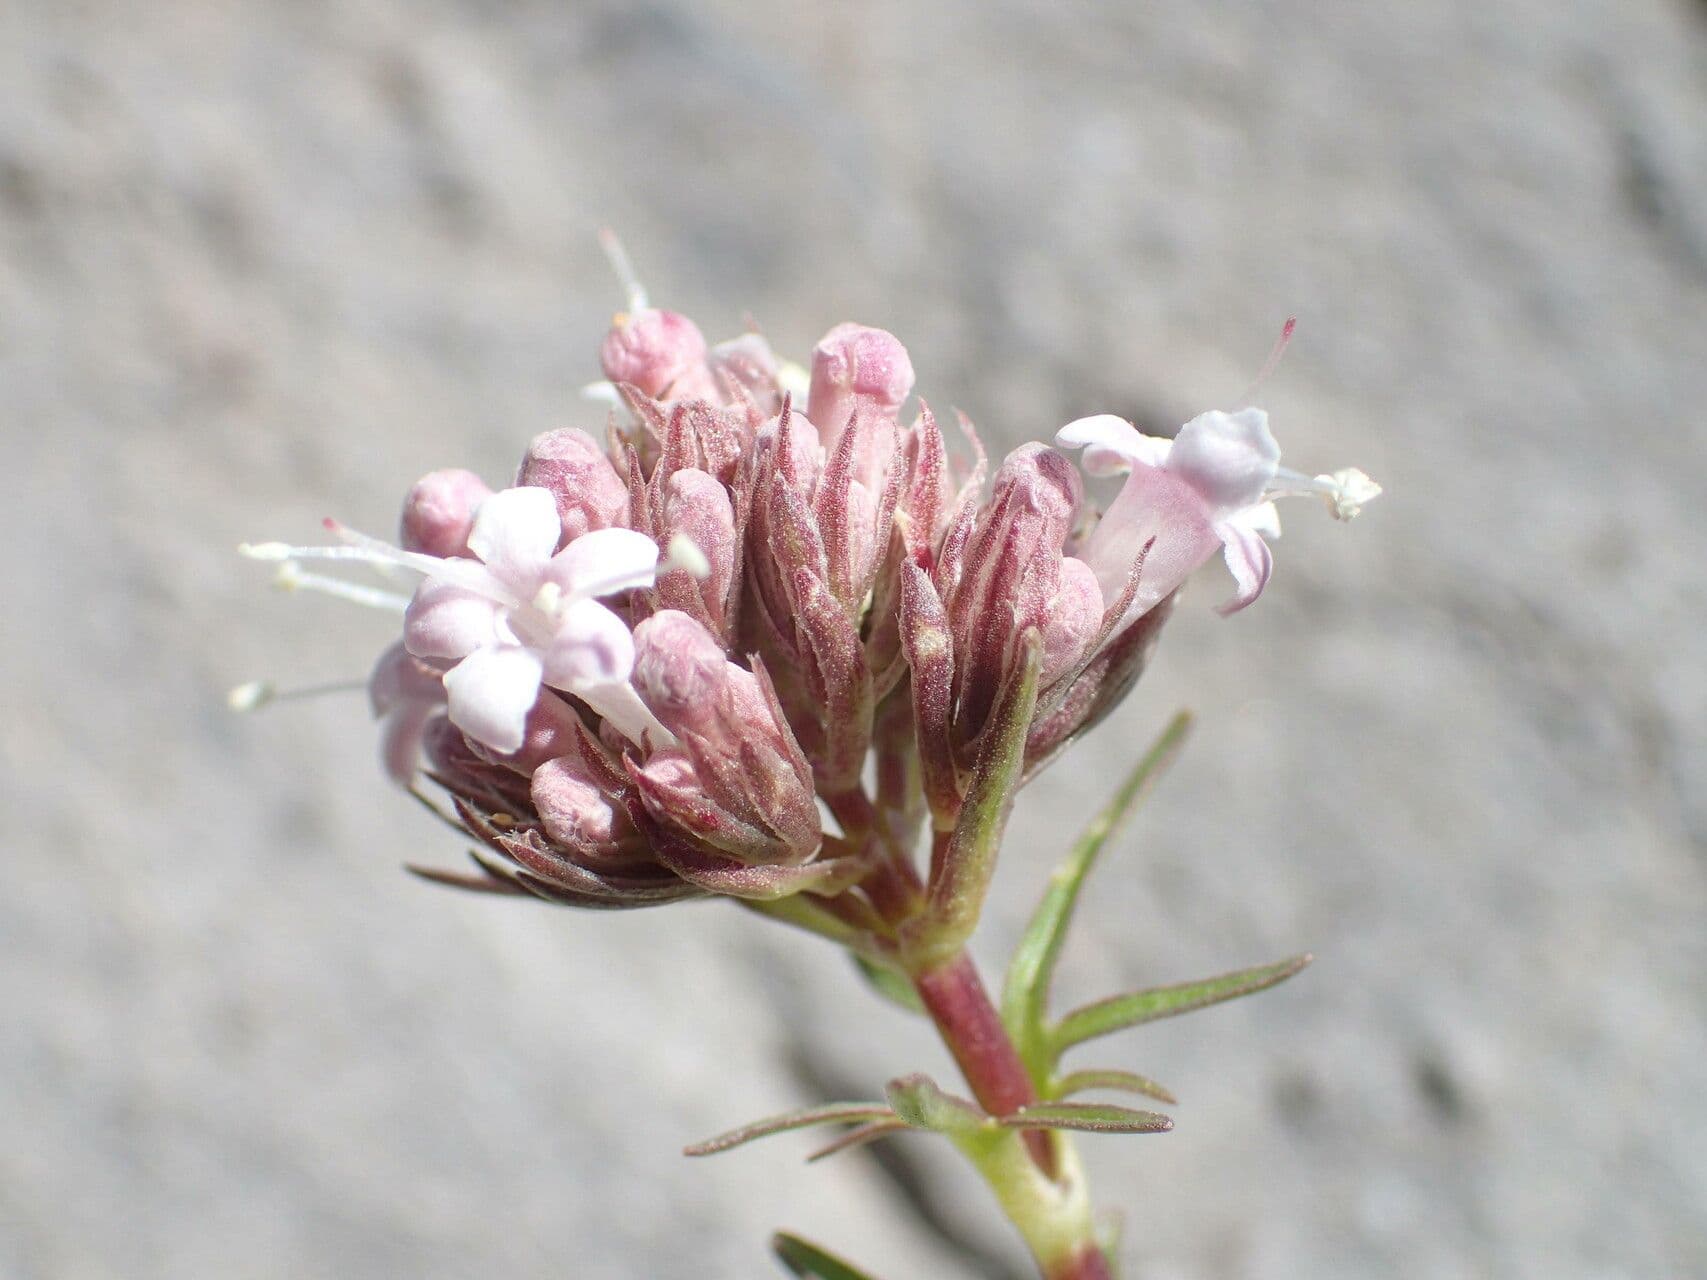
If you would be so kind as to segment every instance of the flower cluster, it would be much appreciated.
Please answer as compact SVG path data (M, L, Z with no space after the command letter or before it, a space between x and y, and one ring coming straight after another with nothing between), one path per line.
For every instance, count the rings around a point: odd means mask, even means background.
M915 375L905 347L883 329L839 324L813 349L809 370L783 363L755 332L712 347L686 316L641 305L617 317L600 351L610 415L602 438L571 427L534 438L510 487L494 491L468 471L434 471L408 491L396 546L329 522L331 546L250 545L247 554L279 562L288 581L383 604L388 593L304 570L307 560L356 561L419 579L402 606L402 636L377 663L368 686L392 777L414 789L422 776L443 791L457 826L479 839L478 875L437 878L588 906L635 907L713 892L753 899L884 891L872 879L881 860L905 859L924 826L951 833L997 740L1018 745L1010 790L1106 713L1134 683L1184 581L1219 550L1237 586L1226 612L1254 602L1271 574L1276 495L1317 494L1343 520L1380 490L1358 471L1311 477L1286 470L1261 409L1204 413L1164 440L1107 415L1069 423L1053 442L1016 448L988 478L983 446L963 418L952 446L927 404L907 412ZM1089 476L1126 476L1101 514L1087 500L1080 468Z

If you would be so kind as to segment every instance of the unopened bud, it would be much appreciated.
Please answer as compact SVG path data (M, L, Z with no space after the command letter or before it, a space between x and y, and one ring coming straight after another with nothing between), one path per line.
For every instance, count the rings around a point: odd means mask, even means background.
M493 492L479 477L467 470L447 469L432 472L417 481L406 496L400 520L400 545L406 550L446 558L468 555L467 538L472 528L476 509Z
M1061 561L1057 591L1048 603L1041 630L1044 648L1039 688L1047 689L1059 678L1074 671L1101 630L1105 606L1095 574L1085 562L1069 556Z
M631 384L655 400L701 399L717 401L716 389L707 362L707 343L697 326L688 318L678 313L654 309L647 309L617 317L600 350L603 372L612 382Z
M632 682L646 704L672 733L716 734L721 731L719 704L725 692L731 667L721 644L700 624L681 611L663 610L641 623L634 631L635 655Z
M681 539L698 554L698 563L691 567L704 570L691 576L686 566L660 576L659 590L666 598L672 589L696 592L714 628L720 632L725 629L726 611L737 554L737 535L734 510L726 488L707 472L691 468L673 472L667 480L662 525L662 542L673 549Z
M576 757L570 756L546 762L534 771L530 786L531 799L548 836L578 857L596 862L626 862L646 855L646 843L624 810L585 773Z
M914 371L905 348L894 335L884 330L846 322L831 329L813 350L808 417L824 432L831 447L857 410L892 419L913 387Z
M764 416L774 416L780 409L782 393L778 381L779 372L777 359L765 338L754 332L715 345L710 351L708 365L714 377L720 381L725 392L723 400L745 394Z
M659 720L676 735L680 748L654 753L635 779L652 816L748 864L796 864L809 858L822 843L811 770L763 679L726 659L720 642L686 613L664 609L636 627L633 685Z
M980 515L965 548L962 568L945 602L953 635L961 692L961 711L956 727L962 746L975 739L1018 657L1021 637L1032 628L1044 634L1047 666L1052 608L1066 603L1075 615L1056 620L1055 655L1064 670L1070 660L1064 655L1075 643L1088 603L1088 590L1077 569L1067 595L1062 598L1063 544L1072 525L1083 488L1077 472L1064 457L1042 445L1028 444L1011 452L998 471L990 504Z
M555 497L562 528L560 547L591 531L622 525L629 507L629 490L598 443L585 432L575 429L560 429L541 434L533 440L518 471L517 487L537 487L549 490Z

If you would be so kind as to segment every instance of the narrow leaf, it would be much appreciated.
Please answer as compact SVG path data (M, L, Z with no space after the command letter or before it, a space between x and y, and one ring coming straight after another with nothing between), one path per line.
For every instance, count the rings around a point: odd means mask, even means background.
M1131 1109L1111 1104L1055 1102L1034 1104L1011 1116L998 1118L997 1123L1006 1128L1023 1129L1063 1129L1103 1133L1156 1133L1172 1129L1172 1119L1158 1113Z
M1054 1065L1047 1050L1044 1024L1049 987L1083 884L1104 846L1178 752L1192 723L1190 713L1179 712L1139 761L1110 801L1088 826L1054 875L1015 953L1007 974L1002 1003L1003 1020L1040 1087Z
M894 1114L911 1127L954 1135L967 1135L985 1128L989 1119L973 1102L943 1092L931 1078L921 1074L913 1074L890 1081L885 1091Z
M1169 1105L1178 1105L1178 1099L1161 1084L1139 1074L1122 1070L1092 1069L1071 1073L1055 1081L1050 1092L1054 1098L1065 1098L1073 1094L1094 1090L1118 1090L1142 1095Z
M1198 982L1149 989L1116 996L1080 1008L1065 1015L1049 1035L1051 1050L1055 1055L1076 1044L1139 1024L1181 1014L1272 987L1303 970L1313 958L1307 953L1274 964L1242 970Z
M895 1114L889 1107L872 1103L835 1103L795 1111L763 1119L684 1148L684 1154L693 1157L716 1154L757 1139L783 1132L822 1124L841 1123L856 1124L895 1118Z
M806 1162L814 1163L840 1153L858 1148L889 1135L906 1131L911 1127L897 1117L893 1119L873 1121L854 1128L809 1155Z
M786 1232L777 1232L772 1239L772 1250L793 1276L806 1280L876 1280L871 1275L802 1238Z
M853 958L856 966L871 987L879 994L897 1006L915 1013L924 1013L924 1007L912 983L899 971L889 966L878 963L854 953Z

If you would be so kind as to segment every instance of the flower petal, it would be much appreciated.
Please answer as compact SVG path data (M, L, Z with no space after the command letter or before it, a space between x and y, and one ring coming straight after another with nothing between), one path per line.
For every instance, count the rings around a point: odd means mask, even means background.
M381 756L387 775L400 786L407 788L413 784L426 726L439 709L428 703L416 702L399 705L384 717L381 729Z
M645 704L630 684L613 682L608 684L585 684L576 689L579 697L612 727L637 745L656 750L674 746L678 741Z
M479 649L496 643L499 638L500 608L481 594L430 578L418 587L405 613L404 641L409 653L419 658L460 659Z
M1136 467L1091 534L1081 555L1095 573L1105 601L1113 603L1123 596L1133 566L1140 554L1145 556L1136 593L1121 626L1129 624L1173 592L1214 553L1221 540L1198 492L1168 468Z
M554 552L562 532L555 496L549 490L529 486L503 490L485 499L478 508L466 543L473 553L502 577L537 573Z
M1278 469L1280 449L1269 429L1265 411L1248 407L1231 414L1213 410L1197 416L1180 429L1166 463L1167 469L1193 485L1220 520L1241 508L1261 502Z
M552 557L546 571L549 579L560 587L567 596L586 598L651 585L655 579L659 553L657 543L647 535L626 528L608 528L585 533Z
M497 752L507 754L518 750L524 741L527 716L538 697L541 681L541 661L533 652L519 646L494 646L475 650L444 675L443 682L448 696L450 720L467 735Z
M1224 539L1224 559L1237 584L1237 590L1233 598L1218 607L1218 612L1226 616L1243 609L1258 598L1270 577L1273 565L1272 552L1260 534L1247 525L1228 520L1216 525L1216 531Z
M583 686L626 682L633 668L634 652L633 637L627 625L610 609L594 600L582 599L567 604L558 616L556 633L542 651L544 682L550 686L579 694Z
M1114 415L1102 414L1078 419L1061 428L1055 435L1055 445L1065 448L1084 448L1082 467L1086 474L1097 476L1119 474L1130 470L1133 465L1164 466L1174 443L1166 438L1145 436L1130 423Z
M1259 534L1267 538L1279 538L1282 532L1277 506L1273 501L1266 501L1239 510L1226 517L1223 523L1236 525Z
M405 704L417 703L433 706L442 705L444 698L441 673L409 654L402 642L395 642L382 653L370 674L367 688L371 711L376 718L382 718Z

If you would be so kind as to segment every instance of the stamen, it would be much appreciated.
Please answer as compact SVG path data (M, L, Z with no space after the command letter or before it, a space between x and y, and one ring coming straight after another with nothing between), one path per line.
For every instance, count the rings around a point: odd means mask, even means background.
M1297 323L1296 317L1289 317L1284 323L1281 333L1255 379L1237 400L1237 404L1243 406L1249 405L1254 394L1276 369L1291 339Z
M403 614L410 602L409 597L377 588L347 582L340 579L303 570L296 560L286 560L279 568L274 580L274 585L286 591L310 590L362 605Z
M808 398L810 390L810 372L806 367L794 361L785 358L779 360L776 375L778 387L795 402L804 405Z
M620 240L609 227L599 229L598 238L606 257L625 293L627 306L630 313L647 309L649 305L648 296L644 287L640 282L629 257Z
M1286 468L1279 468L1267 491L1268 497L1317 496L1325 500L1332 516L1337 520L1348 521L1360 513L1362 507L1383 493L1382 487L1358 468L1345 468L1330 474L1311 476Z
M1331 490L1326 494L1331 514L1338 520L1348 521L1358 515L1362 507L1382 493L1382 487L1365 473L1355 468L1344 468L1328 475L1316 476L1315 480L1328 486Z
M681 569L696 578L707 578L712 570L711 563L702 550L685 534L677 533L670 540L665 558L658 567L660 573Z
M373 564L402 566L442 582L472 591L505 606L514 607L519 603L494 574L478 561L459 557L441 558L422 553L405 551L329 518L323 522L327 530L349 546L345 548L312 549L323 558L363 558L356 555L341 555L336 553L361 551Z
M532 603L532 607L548 618L556 618L563 606L564 594L561 587L555 582L547 582L541 586Z
M367 548L354 546L332 547L299 546L278 542L238 545L239 554L252 559L269 562L278 562L308 559L341 560L368 563L386 562L395 563L394 557L382 557Z
M366 680L351 680L330 682L281 690L271 681L259 680L237 685L229 691L226 698L227 706L236 713L254 713L276 702L313 698L328 694L360 692L367 688Z
M614 384L606 379L583 385L579 393L582 399L594 403L602 404L614 409L626 408L626 403Z

